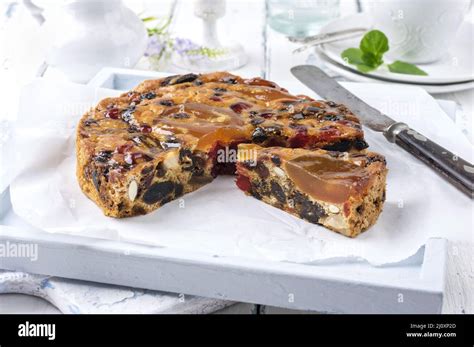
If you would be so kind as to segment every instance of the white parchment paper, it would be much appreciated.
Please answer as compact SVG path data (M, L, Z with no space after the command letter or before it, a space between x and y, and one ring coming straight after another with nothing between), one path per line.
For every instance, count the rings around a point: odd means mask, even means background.
M214 255L240 256L249 258L296 262L314 262L322 259L347 257L364 259L375 265L398 262L414 254L430 237L441 237L456 241L473 241L473 204L470 199L444 181L423 164L395 145L389 143L380 135L366 129L366 137L371 149L385 155L389 166L387 198L384 209L376 225L355 239L350 239L319 226L313 225L245 195L235 187L232 177L221 177L199 190L171 203L148 215L125 219L106 218L97 206L83 195L76 181L75 174L74 130L80 115L89 107L105 96L117 93L73 84L59 84L37 79L24 90L17 124L12 137L11 169L16 177L10 186L11 200L15 213L31 224L46 231L158 245L175 249L196 251ZM468 160L473 161L473 147L433 99L423 89L377 84L348 83L344 85L360 97L398 120L408 123L415 129ZM292 93L313 94L295 81L284 84Z

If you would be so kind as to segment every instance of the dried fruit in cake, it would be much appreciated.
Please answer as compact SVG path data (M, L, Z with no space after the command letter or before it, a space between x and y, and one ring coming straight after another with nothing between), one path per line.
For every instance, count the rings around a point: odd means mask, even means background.
M252 144L242 144L238 146L237 186L246 193L269 204L315 224L319 224L350 237L354 237L374 224L382 210L385 197L385 184L387 171L384 157L378 154L369 152L338 152L321 150L292 149L276 147L263 148Z
M114 98L106 98L83 116L78 125L76 142L77 154L77 176L82 190L91 199L109 216L124 217L148 213L171 201L212 181L216 175L235 173L235 163L218 161L218 153L225 148L235 148L240 143L256 143L262 146L279 146L295 148L324 148L341 151L358 150L367 147L358 119L344 106L328 101L317 101L305 96L292 95L272 82L258 78L246 79L224 72L198 75L194 74L179 75L143 82L131 91Z

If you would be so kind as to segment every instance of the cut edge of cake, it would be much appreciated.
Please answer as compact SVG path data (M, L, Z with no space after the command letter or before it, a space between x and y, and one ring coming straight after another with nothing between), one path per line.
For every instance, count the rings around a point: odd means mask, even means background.
M186 148L175 148L162 153L159 157L137 164L127 172L126 178L118 176L114 169L107 172L108 167L89 160L88 156L81 151L77 150L78 156L76 174L80 185L84 193L101 208L106 216L119 218L143 215L153 211L167 203L200 188L214 179L212 172L213 166L208 160L207 155L198 151L192 151Z

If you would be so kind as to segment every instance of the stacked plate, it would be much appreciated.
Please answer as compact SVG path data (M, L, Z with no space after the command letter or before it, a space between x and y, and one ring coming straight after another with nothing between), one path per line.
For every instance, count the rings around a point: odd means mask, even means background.
M474 88L474 66L472 42L474 29L474 23L465 21L461 26L457 35L454 39L450 51L439 61L429 64L419 64L420 68L427 72L429 76L422 76L393 73L382 67L366 74L358 71L355 66L346 63L341 57L341 52L350 47L358 47L361 37L321 45L317 47L316 51L320 57L327 65L329 69L350 80L364 82L379 82L416 85L422 87L432 94L454 92ZM327 33L351 28L370 27L371 19L365 12L351 16L337 19L323 27L320 33Z

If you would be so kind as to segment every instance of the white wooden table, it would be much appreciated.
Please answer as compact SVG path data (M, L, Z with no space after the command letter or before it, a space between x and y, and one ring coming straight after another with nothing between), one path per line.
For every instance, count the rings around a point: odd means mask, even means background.
M286 80L290 79L290 67L303 63L319 63L315 55L310 52L293 55L292 50L298 46L289 42L285 37L265 25L265 0L227 0L227 15L219 22L219 32L222 39L233 39L243 44L249 56L249 63L235 73L245 76L259 76L275 81L284 86ZM5 43L5 28L0 26L0 47L4 48L0 53L0 70L2 74L2 83L0 94L9 101L3 112L2 118L14 118L17 106L11 101L17 99L19 88L33 77L44 59L44 44L38 35L38 26L27 12L17 6L18 14L14 20L19 22L14 31L9 28L9 37ZM448 278L443 313L474 313L474 244L450 244L448 263ZM16 294L0 295L0 312L21 312L42 313L57 312L52 306L38 299ZM183 0L178 2L173 15L172 31L174 35L191 39L198 38L200 21L193 16L189 1ZM474 90L439 95L435 97L457 102L467 116L468 127L472 127ZM126 1L137 13L145 10L145 14L164 14L167 10L150 2ZM351 0L341 0L341 16L357 12L356 2ZM226 312L252 313L256 309L250 305L243 304L230 307ZM289 312L275 307L259 307L260 312L270 313ZM61 78L58 74L50 70L45 73L45 78ZM146 61L141 61L137 68L147 68ZM175 70L171 65L165 68L171 72Z

